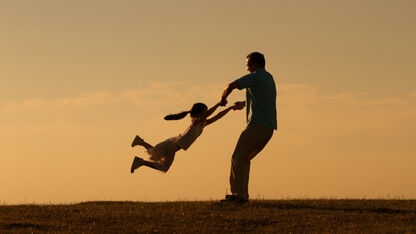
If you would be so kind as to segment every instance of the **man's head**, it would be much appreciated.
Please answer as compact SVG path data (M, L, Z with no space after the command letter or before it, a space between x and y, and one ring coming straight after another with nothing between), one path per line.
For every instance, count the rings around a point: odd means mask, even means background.
M264 55L258 52L253 52L246 56L247 60L247 67L248 67L247 71L248 71L251 73L255 72L257 69L266 67L265 66L265 60Z

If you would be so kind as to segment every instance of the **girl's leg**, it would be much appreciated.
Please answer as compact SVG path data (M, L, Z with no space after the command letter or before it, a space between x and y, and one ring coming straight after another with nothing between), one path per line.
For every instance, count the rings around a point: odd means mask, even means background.
M143 160L143 165L147 166L154 169L159 170L163 172L167 172L172 164L174 160L175 156L175 153L180 149L178 146L177 148L173 148L171 152L169 152L159 161L149 161Z
M137 135L136 136L131 145L133 147L137 145L141 145L142 146L148 150L152 148L153 148L153 146L146 142L141 138Z
M152 161L148 161L136 156L135 157L132 164L131 169L131 173L133 173L135 169L139 168L141 166L146 166L163 172L167 172L173 162L175 155L175 153L181 149L177 144L173 144L161 159L162 160ZM136 142L136 138L138 138L142 140L141 145L148 149L148 150L154 147L143 141L140 137L136 136L135 140ZM133 140L132 146L134 142L135 143Z
M159 161L148 161L143 159L136 156L135 157L132 164L131 169L131 173L132 173L138 168L142 166L146 166L163 172L167 172L169 169L174 160L175 154L180 148L178 146L177 148L173 148L171 152L167 153L165 157L161 158L163 159Z
M153 148L153 146L143 140L142 146L145 148L147 149L145 150L151 150L149 149Z
M162 163L154 161L147 161L139 157L135 156L135 157L133 160L131 167L131 173L134 173L135 170L142 166L146 166L151 168L165 172L169 169L169 167Z
M154 161L149 161L143 160L143 165L149 167L163 172L167 172L170 166L170 165L168 166L162 163Z

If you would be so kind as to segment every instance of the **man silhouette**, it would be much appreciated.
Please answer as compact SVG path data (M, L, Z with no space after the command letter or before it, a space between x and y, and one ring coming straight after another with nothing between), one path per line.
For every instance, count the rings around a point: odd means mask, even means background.
M249 197L248 188L250 165L252 159L264 148L271 138L274 130L277 130L276 105L276 86L272 75L265 70L265 62L264 55L258 52L254 52L247 55L247 70L251 73L242 77L227 85L222 95L220 102L224 107L227 103L226 99L234 89L246 89L246 101L237 103L242 108L247 107L246 111L247 125L240 136L232 156L230 178L231 195L226 195L224 202L228 202L247 203Z

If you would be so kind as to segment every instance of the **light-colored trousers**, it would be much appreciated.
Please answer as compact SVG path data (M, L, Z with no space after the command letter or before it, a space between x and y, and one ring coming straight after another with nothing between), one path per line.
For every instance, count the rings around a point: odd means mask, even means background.
M250 162L266 145L271 138L273 134L273 130L264 127L257 124L252 123L247 126L240 136L232 156L231 168L230 177L230 185L232 194L237 196L243 199L249 199L248 188L250 166Z

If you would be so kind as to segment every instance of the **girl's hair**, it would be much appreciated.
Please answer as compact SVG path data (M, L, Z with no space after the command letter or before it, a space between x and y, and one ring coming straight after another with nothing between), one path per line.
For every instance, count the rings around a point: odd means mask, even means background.
M164 119L167 120L178 120L183 118L189 113L191 117L195 117L205 109L207 109L207 106L203 103L195 103L189 111L185 111L175 114L170 114L165 116Z

